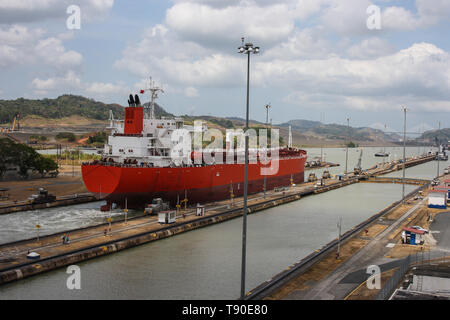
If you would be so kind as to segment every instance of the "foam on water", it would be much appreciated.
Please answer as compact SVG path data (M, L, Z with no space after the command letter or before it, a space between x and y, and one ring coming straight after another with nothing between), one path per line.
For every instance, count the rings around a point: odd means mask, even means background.
M5 243L19 240L32 238L38 235L36 227L38 223L41 227L39 231L40 236L60 232L67 230L85 227L100 224L106 222L106 218L110 217L114 220L124 216L123 210L117 209L107 212L103 212L98 208L106 202L103 201L89 203L70 206L19 212L0 216L0 243ZM135 216L138 213L130 209L129 217Z

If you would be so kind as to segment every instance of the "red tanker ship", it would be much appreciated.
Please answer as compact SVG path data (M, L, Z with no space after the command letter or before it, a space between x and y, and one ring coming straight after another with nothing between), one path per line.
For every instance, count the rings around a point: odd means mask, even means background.
M237 196L243 195L244 163L226 161L226 156L232 149L216 154L212 153L213 162L209 164L200 157L200 165L186 159L194 160L194 154L174 156L171 134L178 129L184 129L192 135L194 128L184 125L183 119L177 118L172 119L166 118L156 119L154 115L154 101L160 88L151 87L152 101L149 108L142 107L137 94L134 99L130 94L129 106L125 110L125 120L114 120L111 115L109 128L111 133L104 148L102 160L82 164L82 176L87 189L101 199L105 199L109 207L114 203L121 207L125 206L126 201L128 208L142 208L154 198L160 198L174 205L186 198L191 204L202 203L230 198L230 194ZM306 151L292 148L280 148L277 154L271 161L278 161L278 168L262 164L256 152L250 159L248 177L248 193L254 193L264 191L264 175L266 175L266 190L304 182L304 167L306 159ZM267 153L269 160L271 151ZM234 155L234 161L238 156Z

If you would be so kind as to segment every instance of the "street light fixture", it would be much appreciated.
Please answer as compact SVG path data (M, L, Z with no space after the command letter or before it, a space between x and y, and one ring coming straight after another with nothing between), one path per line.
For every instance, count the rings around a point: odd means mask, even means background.
M255 54L259 53L259 47L255 46L251 43L244 43L244 38L241 38L242 44L238 49L238 53L247 54L247 89L246 112L245 142L245 160L244 183L244 194L243 217L243 223L242 246L242 254L241 277L241 299L245 299L245 283L246 261L246 243L247 221L247 204L248 182L248 148L249 140L248 136L249 112L249 101L250 61L250 55L251 53Z

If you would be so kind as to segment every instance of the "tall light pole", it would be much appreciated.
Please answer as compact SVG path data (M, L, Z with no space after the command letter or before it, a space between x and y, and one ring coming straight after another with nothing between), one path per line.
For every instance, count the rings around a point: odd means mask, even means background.
M265 106L266 110L266 125L270 124L269 123L269 119L268 114L269 116L269 110L271 107L270 103Z
M403 144L403 170L402 189L402 201L404 204L405 196L405 171L406 153L406 116L407 108L403 106L402 105L402 109L404 112L404 117Z
M270 103L265 106L266 110L266 127L269 128L269 119L268 114L269 116L269 110L271 107ZM266 181L266 166L267 164L265 162L264 167L264 200L266 197L266 188L267 190ZM266 147L266 158L267 156L267 145Z
M242 246L242 255L241 278L241 299L245 299L245 283L246 261L246 243L247 221L247 204L248 182L248 148L249 140L248 135L249 111L249 97L250 65L250 57L251 53L256 54L259 52L259 47L255 46L255 48L252 43L244 43L244 38L242 38L242 45L238 49L238 53L247 54L247 88L246 111L246 116L245 139L245 154L244 187L244 194L243 217L243 223Z
M340 255L340 247L341 233L342 219L340 216L337 224L338 232L338 240L337 257L341 256Z
M347 175L347 171L348 165L347 167L348 161L348 149L350 141L350 135L349 122L349 118L347 118L347 122L348 136L348 140L346 150L346 156L345 173L343 174Z
M440 131L440 120L438 123L438 135L437 133L438 139L437 144L438 149L437 156L437 174L436 178L440 177L439 176L439 161L440 145L439 135Z

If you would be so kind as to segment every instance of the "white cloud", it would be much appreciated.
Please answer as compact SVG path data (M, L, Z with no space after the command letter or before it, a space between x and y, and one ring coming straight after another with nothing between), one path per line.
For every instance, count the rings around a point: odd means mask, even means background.
M252 58L252 85L261 87L282 88L292 93L284 100L294 104L335 107L344 107L361 110L374 110L395 108L403 102L415 103L425 110L450 110L445 102L450 96L450 59L448 53L429 43L417 43L397 52L390 43L379 37L370 37L350 46L348 38L340 38L337 46L323 35L332 25L337 33L363 33L366 25L368 1L347 0L342 2L335 0L324 1L320 4L325 9L319 20L325 26L317 25L303 29L286 29L286 39L282 31L280 43L273 47L262 47L261 54ZM203 4L179 2L167 12L167 25L158 25L145 31L142 40L132 47L126 48L121 59L115 62L115 66L140 77L154 76L173 87L174 91L182 92L188 87L241 87L245 82L246 59L241 55L212 47L201 35L207 38L215 34L231 41L227 36L222 34L230 25L221 21L239 19L249 13L240 13L233 17L229 13L237 13L238 9L259 10L253 2L236 4L225 7L211 7ZM296 15L288 10L287 19ZM193 7L198 11L192 17ZM267 4L268 12L272 6ZM278 32L283 29L274 28ZM351 31L347 28L359 29Z
M434 24L438 23L443 20L450 20L450 2L447 0L416 0L416 6L419 13L424 23L429 24Z
M79 74L71 70L64 74L44 79L36 78L32 80L31 85L33 92L37 95L44 96L50 93L67 93L70 89L95 99L107 100L112 96L120 96L125 97L133 91L123 82L114 83L94 82L91 83L87 82L83 82Z
M392 45L388 41L375 37L371 38L365 39L363 41L350 47L347 51L350 57L360 59L367 59L379 57L394 53L394 49Z
M128 70L134 75L143 78L147 78L151 76L165 83L180 84L184 87L200 85L206 86L226 83L230 84L230 80L236 77L235 71L242 61L236 52L235 58L222 54L218 54L195 43L187 41L180 40L164 26L158 25L145 31L142 40L131 47L126 48L123 52L123 57L114 64L116 68Z
M80 65L82 61L82 56L78 52L72 51L66 51L60 39L54 38L53 37L40 40L39 41L34 48L35 52L46 64L51 65L58 67L69 68Z
M287 84L294 91L284 100L291 103L305 106L328 107L344 107L360 110L388 110L397 108L403 104L413 106L419 110L450 111L450 105L447 101L450 97L450 55L432 44L424 43L418 43L408 48L387 56L369 60L351 60L336 57L322 60L294 61L278 61L258 64L257 71L259 79L269 79L270 83L280 85Z
M77 88L81 88L81 81L79 77L72 71L68 71L64 76L58 77L51 77L46 79L42 79L36 78L32 80L32 86L34 90L47 92L56 89Z
M273 4L269 6L262 7L258 6L253 3L240 3L234 6L228 6L221 8L217 8L202 4L187 2L185 3L177 3L166 11L166 24L184 39L197 42L207 46L238 46L240 38L244 37L248 40L261 45L267 45L277 43L288 37L294 26L293 17L286 4Z
M33 22L51 19L66 19L68 16L66 12L67 7L71 5L78 5L81 9L81 15L82 23L101 19L110 11L114 4L114 0L2 0L0 3L0 24L8 24Z
M131 91L122 85L118 85L110 83L96 82L89 84L89 86L86 90L88 92L105 95L106 94L121 93L119 92L125 93Z
M328 0L323 2L326 4L322 10L320 19L322 23L329 31L338 33L339 34L349 35L358 34L365 34L371 32L367 28L366 22L368 17L366 10L372 3L368 0Z
M394 7L389 7L383 10L381 20L381 29L406 30L412 30L416 29L421 26L422 23L418 17L414 14L402 7L398 7L392 6Z
M325 39L320 36L320 32L323 31L322 28L316 28L314 29L309 29L297 30L284 42L279 45L269 49L264 52L264 59L287 59L310 58L322 58L332 56L332 47Z
M61 39L52 37L46 38L44 36L46 32L41 29L30 30L26 27L18 25L14 25L6 29L0 29L0 68L11 68L18 65L35 64L51 66L60 70L65 70L79 66L82 62L82 55L76 51L70 50L66 50Z
M295 3L294 9L293 9L295 17L301 20L305 19L313 15L318 13L322 7L327 2L324 0L297 0Z
M382 29L405 30L414 30L420 28L425 28L450 19L450 2L447 0L416 0L417 13L414 13L402 7L392 6L385 9L382 14Z
M382 31L374 33L366 28L368 0L287 0L279 2L248 0L219 1L213 0L175 0L173 5L168 9L163 23L143 30L141 39L123 50L122 57L114 63L115 67L141 79L156 78L166 92L197 98L204 87L245 87L246 57L235 52L242 36L261 47L261 54L252 57L252 86L287 91L285 101L293 105L364 110L393 110L403 104L420 110L449 111L450 87L450 54L430 43L416 43L399 51L384 38ZM56 75L35 77L31 85L36 91L46 92L66 87L76 88L90 96L101 97L127 94L132 90L121 82L106 83L97 81L82 83L79 71L83 58L81 54L65 48L64 43L74 35L69 32L50 37L42 30L29 30L24 27L14 26L0 32L0 57L0 68L15 64L39 63L51 67ZM417 0L417 14L402 7L389 6L382 12L382 30L410 30L431 25L445 19L447 4L440 0L434 2L439 9L433 7L425 1ZM113 1L91 2L106 12ZM134 90L148 88L147 79L134 83ZM42 7L47 8L55 2L42 0Z

